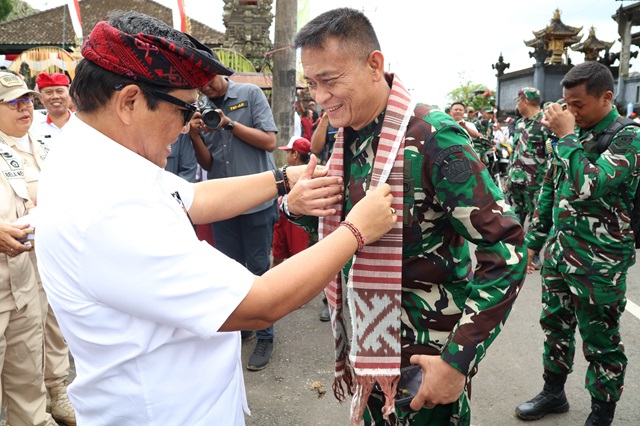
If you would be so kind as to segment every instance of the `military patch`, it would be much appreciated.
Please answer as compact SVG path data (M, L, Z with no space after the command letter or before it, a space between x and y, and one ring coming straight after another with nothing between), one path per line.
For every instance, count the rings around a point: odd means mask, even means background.
M619 155L624 154L628 151L631 144L635 136L629 135L621 135L615 139L614 143L609 146L609 150L614 154Z
M235 111L235 110L248 107L248 103L245 101L241 102L241 103L234 105L228 107L228 111Z
M462 183L466 181L471 175L471 166L470 162L468 158L464 157L465 158L455 160L441 167L442 175L448 180L453 183Z
M448 147L443 150L435 157L434 162L437 166L440 166L449 155L456 153L462 152L463 148L462 145L453 145Z

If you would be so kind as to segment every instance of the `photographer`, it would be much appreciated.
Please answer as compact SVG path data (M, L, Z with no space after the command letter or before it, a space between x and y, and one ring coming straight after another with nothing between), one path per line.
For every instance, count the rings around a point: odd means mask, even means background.
M219 75L199 89L206 96L199 102L200 110L192 120L189 134L196 152L196 157L202 168L208 172L208 179L216 179L247 175L276 169L272 153L276 146L276 128L270 107L262 90L257 85L231 82L226 76ZM211 224L217 249L246 267L256 275L261 275L269 269L273 227L277 219L277 210L274 198L254 208L242 215ZM268 366L273 348L274 330L272 326L258 331L256 348L246 367L251 370L260 370ZM214 128L216 113L206 109L214 109L219 115L220 121ZM253 332L244 332L242 336L246 339L253 337Z

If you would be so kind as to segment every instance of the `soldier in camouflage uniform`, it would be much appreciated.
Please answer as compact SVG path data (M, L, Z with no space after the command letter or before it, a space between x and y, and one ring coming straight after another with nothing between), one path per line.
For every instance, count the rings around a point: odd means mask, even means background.
M586 387L592 399L592 411L585 425L610 425L613 419L615 406L622 392L627 360L619 331L620 319L626 304L625 296L627 271L635 262L634 235L630 228L629 207L624 200L623 191L634 195L638 184L640 168L640 129L627 126L616 134L608 150L599 155L596 147L599 133L620 116L612 104L614 84L610 71L604 65L589 61L574 67L562 80L564 98L569 109L565 111L558 103L547 107L544 122L559 138L553 149L555 157L546 175L533 221L526 240L529 251L540 249L546 240L547 246L542 271L542 310L540 322L545 335L543 362L545 383L543 391L531 400L515 408L517 415L524 419L538 419L550 412L565 412L570 408L563 389L568 374L572 372L575 347L575 328L579 329L583 342L583 353L589 364L586 376Z
M541 122L544 115L540 107L540 91L532 87L525 87L518 92L517 101L517 108L522 116L516 123L515 133L513 139L514 150L510 160L508 175L507 198L511 201L514 211L524 226L525 220L532 217L545 173L547 169L547 155L545 151L545 143L551 133Z
M499 333L523 282L525 265L522 227L473 149L467 134L444 112L423 104L417 106L409 121L404 139L404 214L402 270L401 366L407 367L413 354L430 355L411 359L424 367L421 391L412 403L418 411L398 406L388 422L382 417L383 395L374 391L369 398L364 416L365 425L409 424L450 425L470 425L470 413L465 387L490 345ZM302 50L302 63L312 96L329 113L330 121L344 135L344 212L348 212L365 194L371 177L372 166L387 105L390 85L399 77L383 72L384 62L374 30L361 12L350 9L337 9L318 16L302 29L294 42ZM297 218L297 223L313 230L316 222L314 217ZM469 243L476 245L477 268L473 271ZM292 215L301 201L290 198L288 206ZM419 398L428 388L432 399ZM343 268L343 278L349 277L349 265ZM361 52L366 50L369 59L363 61ZM427 361L433 362L431 369L425 368Z
M472 122L476 127L480 137L473 138L473 147L480 158L483 159L486 152L492 148L493 132L493 126L494 116L493 107L487 106L482 109L482 118L476 120Z

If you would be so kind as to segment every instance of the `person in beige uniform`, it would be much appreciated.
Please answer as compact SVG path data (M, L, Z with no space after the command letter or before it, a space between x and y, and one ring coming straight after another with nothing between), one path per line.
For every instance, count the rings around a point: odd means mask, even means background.
M38 93L30 90L21 78L9 72L0 72L0 96L3 110L0 119L0 145L8 146L15 154L24 161L23 178L26 184L28 199L37 205L37 192L40 170L48 152L48 147L44 142L33 137L28 132L33 120L33 96ZM44 328L44 377L46 389L50 398L50 404L48 408L54 419L59 420L68 425L75 425L75 414L67 395L66 388L69 371L69 354L68 349L54 315L48 304L37 268L37 264L34 251L29 252L32 263L39 294L39 305L41 309Z
M20 242L28 236L24 231L25 226L12 225L19 218L25 215L29 208L33 206L28 196L27 186L24 176L24 163L22 158L6 145L0 143L0 343L0 363L2 367L0 379L3 390L0 397L0 404L7 406L6 415L7 423L13 426L56 425L50 414L46 412L46 390L44 384L42 363L43 351L43 331L35 271L29 257L31 247ZM0 120L3 120L9 108L5 102L0 102Z

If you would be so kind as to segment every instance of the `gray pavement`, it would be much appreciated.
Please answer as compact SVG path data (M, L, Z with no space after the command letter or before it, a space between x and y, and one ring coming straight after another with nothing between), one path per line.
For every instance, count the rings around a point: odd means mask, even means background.
M329 324L320 322L317 317L322 308L321 297L318 298L276 323L276 347L270 366L259 372L245 371L247 396L252 415L246 417L247 426L320 426L349 425L349 403L339 404L332 395L333 362L332 339ZM568 413L548 416L535 422L523 422L514 416L514 406L531 398L542 389L541 355L543 336L538 323L540 311L540 276L538 272L527 277L521 293L501 334L490 348L473 382L472 399L472 425L477 426L508 426L513 425L560 426L583 425L590 410L590 398L584 387L585 362L581 352L581 341L577 346L575 370L569 377L566 388L571 407ZM622 334L629 361L625 390L616 412L615 426L640 426L640 320L627 310L622 319ZM640 265L635 265L628 273L628 299L640 306ZM256 342L243 342L242 353L243 365L247 362ZM326 393L322 397L316 388L321 384Z

